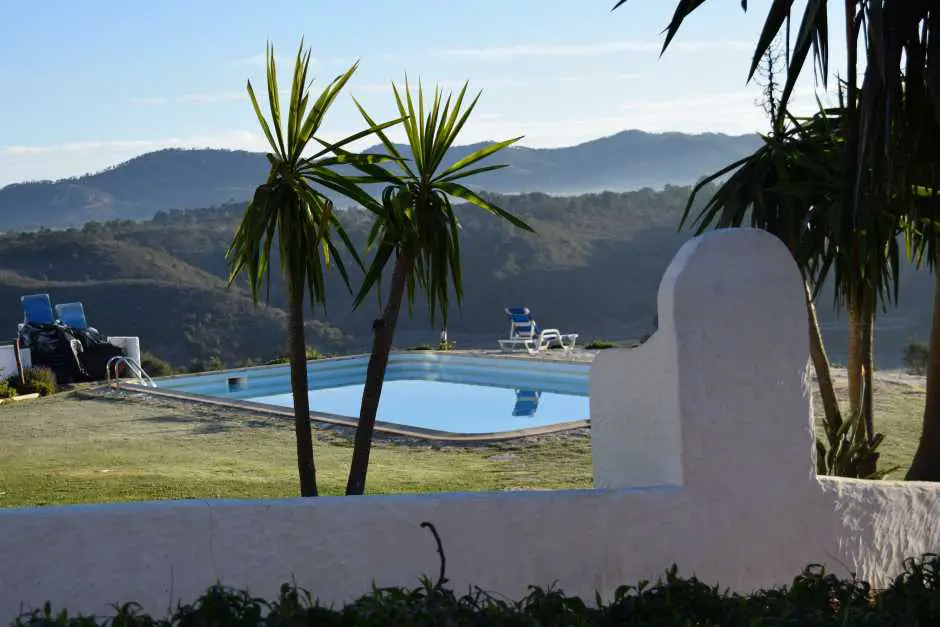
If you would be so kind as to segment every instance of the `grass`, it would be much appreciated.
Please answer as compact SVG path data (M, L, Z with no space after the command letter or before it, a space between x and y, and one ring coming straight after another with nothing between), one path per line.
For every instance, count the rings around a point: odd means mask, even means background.
M0 406L0 507L159 499L292 497L298 493L292 424L282 420L160 400L112 400L64 394L49 398ZM428 492L584 488L591 486L590 440L583 434L480 446L439 446L376 442L368 487L370 493ZM916 449L924 398L921 378L898 383L879 378L875 392L877 429L888 435L882 449L883 467L900 466L894 477L902 477ZM349 439L330 431L317 431L316 452L321 493L341 494L352 453ZM837 391L844 396L846 389L844 377L836 376Z
M891 479L902 479L912 460L920 437L925 397L924 381L923 377L904 376L899 380L894 372L891 377L875 375L874 396L875 431L885 433L885 440L879 449L880 455L879 468L899 468L886 478ZM842 401L843 412L847 411L846 399L848 391L847 381L844 369L834 369L834 382L837 394ZM814 405L817 422L817 431L821 436L823 432L821 427L822 405L815 382L813 381Z
M160 401L86 400L73 395L61 395L37 401L0 406L0 507L156 499L289 497L298 494L293 428L289 421L229 412L213 408ZM370 493L527 489L552 489L589 486L592 477L588 437L548 438L536 443L467 447L437 447L378 442L373 454L368 487ZM344 487L352 452L350 440L326 431L318 431L315 451L321 492L339 495Z

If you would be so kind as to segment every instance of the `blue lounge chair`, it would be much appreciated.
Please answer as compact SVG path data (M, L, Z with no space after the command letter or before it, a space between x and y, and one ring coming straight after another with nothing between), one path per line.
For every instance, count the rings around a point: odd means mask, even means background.
M516 417L529 417L534 416L538 408L540 397L540 391L531 389L518 389L516 393L517 400L513 410L512 415Z
M540 329L536 321L532 318L530 310L526 307L509 307L504 310L510 320L510 329L508 339L501 339L497 341L503 351L510 350L517 348L524 348L528 345L525 343L538 337Z
M50 298L48 294L33 294L20 297L24 313L24 323L46 324L50 325L55 323L55 317Z
M75 329L83 330L88 328L82 302L72 302L60 304L55 306L55 310L58 320L65 326Z
M518 349L525 350L532 355L557 345L567 351L573 350L579 334L561 334L558 329L542 329L533 318L529 309L525 307L517 307L515 308L506 308L505 312L510 317L510 335L508 339L498 339L500 349L506 352Z

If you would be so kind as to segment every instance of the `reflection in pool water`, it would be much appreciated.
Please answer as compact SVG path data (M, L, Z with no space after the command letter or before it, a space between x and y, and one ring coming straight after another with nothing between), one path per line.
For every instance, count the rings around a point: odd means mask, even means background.
M515 417L533 417L538 409L540 397L540 391L533 389L520 389L516 391L516 402L512 414Z

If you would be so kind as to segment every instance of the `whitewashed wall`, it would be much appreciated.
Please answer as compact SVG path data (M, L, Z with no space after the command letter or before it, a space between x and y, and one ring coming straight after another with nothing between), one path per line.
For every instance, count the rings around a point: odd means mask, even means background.
M15 348L13 344L0 346L0 379L5 379L17 373L17 364L15 354ZM21 349L20 354L24 366L29 367L31 362L29 349Z
M22 603L33 607L47 600L75 611L107 612L109 602L136 600L158 615L179 599L191 599L216 580L268 596L292 577L327 602L340 602L368 591L373 581L380 585L414 585L421 574L436 575L438 565L432 538L418 524L433 521L442 535L448 559L448 576L458 591L473 584L511 596L523 595L528 585L557 583L571 594L611 593L618 585L656 577L675 562L683 572L742 591L789 581L806 563L821 562L842 573L843 565L880 584L900 570L902 558L940 549L940 492L933 486L814 478L810 397L807 386L808 338L798 273L782 244L760 231L720 231L687 243L667 270L659 292L660 331L635 351L606 351L594 363L590 382L596 490L558 492L453 494L272 501L196 501L12 510L0 511L0 622L13 616ZM623 268L623 289L629 289L630 268Z

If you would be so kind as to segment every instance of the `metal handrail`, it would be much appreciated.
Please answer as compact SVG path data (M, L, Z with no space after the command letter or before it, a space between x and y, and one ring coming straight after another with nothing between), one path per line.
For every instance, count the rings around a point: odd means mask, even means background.
M142 385L155 388L157 386L148 373L134 360L125 356L120 355L112 357L107 363L106 370L107 384L113 388L117 388L120 383L120 378L118 375L118 367L122 364L126 366ZM112 378L112 366L114 375Z

